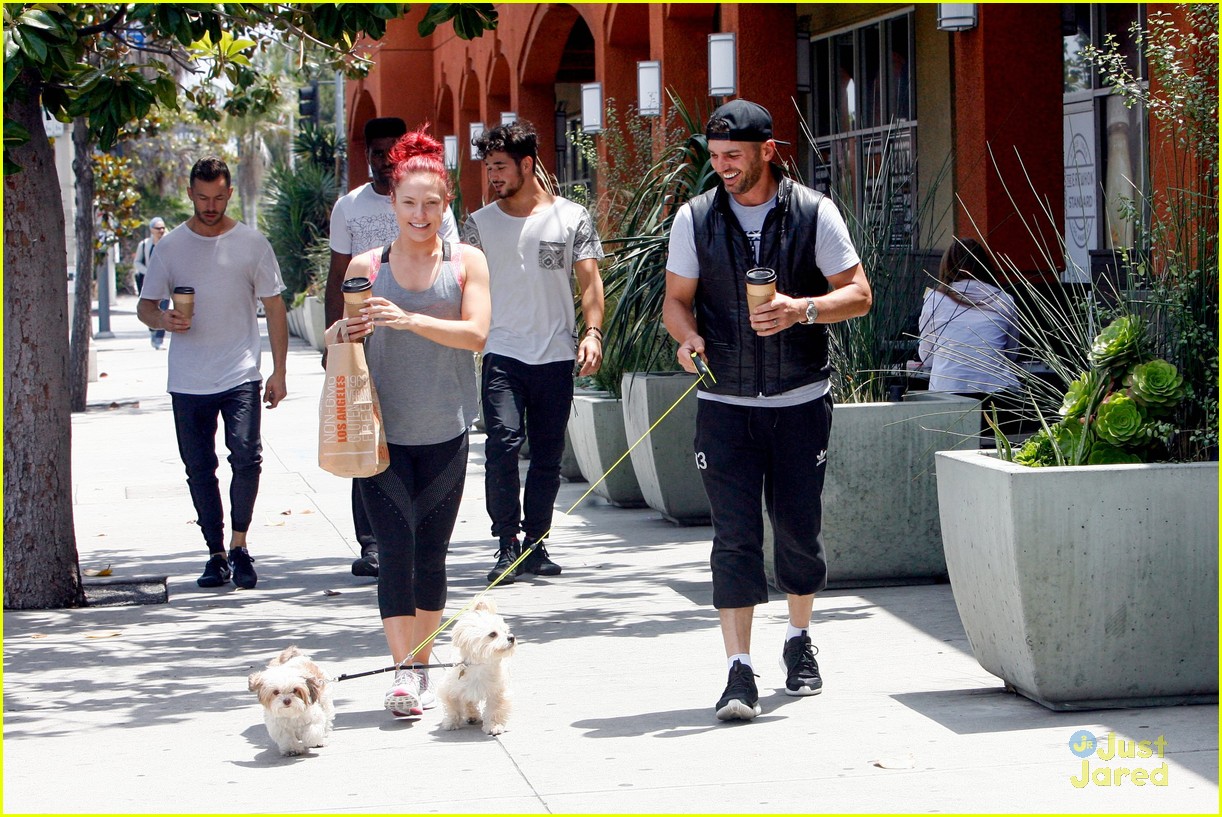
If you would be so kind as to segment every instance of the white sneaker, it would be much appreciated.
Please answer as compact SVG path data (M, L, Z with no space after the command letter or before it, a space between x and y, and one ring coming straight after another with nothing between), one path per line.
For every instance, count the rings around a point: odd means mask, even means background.
M421 664L414 664L413 669L419 680L419 700L422 709L427 710L435 708L438 702L435 693L432 688L428 669Z
M384 707L397 717L408 717L419 716L423 714L420 697L420 679L416 672L410 669L400 669L395 672L394 681L384 698Z

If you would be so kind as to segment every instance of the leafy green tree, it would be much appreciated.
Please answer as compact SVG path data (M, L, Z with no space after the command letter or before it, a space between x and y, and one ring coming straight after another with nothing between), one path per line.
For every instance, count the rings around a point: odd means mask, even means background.
M256 113L275 101L250 65L249 50L286 38L321 48L328 69L359 73L366 64L359 45L362 36L381 39L388 21L404 14L404 4L10 4L3 6L4 74L5 267L10 271L4 280L4 600L6 608L24 609L75 606L83 602L71 503L71 438L67 360L64 216L53 152L42 125L44 110L64 122L77 117L103 151L117 143L123 130L161 108L178 109L184 99L204 115ZM496 25L491 4L450 4L426 9L423 21L433 26L452 18L459 36L473 37ZM223 99L208 81L221 76L229 82ZM183 85L175 67L204 81Z

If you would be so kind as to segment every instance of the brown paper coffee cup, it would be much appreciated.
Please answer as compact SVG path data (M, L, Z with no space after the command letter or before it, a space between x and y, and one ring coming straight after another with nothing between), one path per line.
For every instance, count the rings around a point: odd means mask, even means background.
M181 313L190 321L193 319L195 292L194 287L183 286L174 288L172 295L173 308Z
M365 300L371 296L372 283L367 277L353 277L343 281L341 288L344 300L344 319L362 318L360 310L365 306Z
M747 271L746 276L746 293L749 313L760 305L770 302L776 294L776 271L766 268L757 268Z

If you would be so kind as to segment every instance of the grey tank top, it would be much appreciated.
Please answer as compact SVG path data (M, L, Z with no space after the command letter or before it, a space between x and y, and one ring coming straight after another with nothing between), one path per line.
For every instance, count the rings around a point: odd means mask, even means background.
M470 427L477 415L477 399L475 357L472 351L443 346L408 330L398 330L380 326L366 342L366 356L379 400L388 443L402 445L424 445L440 443L453 439ZM389 244L383 251L371 292L372 296L384 297L404 310L443 319L456 320L461 318L462 284L461 247L444 241L442 266L431 286L424 291L409 291L400 286L392 274L388 258Z

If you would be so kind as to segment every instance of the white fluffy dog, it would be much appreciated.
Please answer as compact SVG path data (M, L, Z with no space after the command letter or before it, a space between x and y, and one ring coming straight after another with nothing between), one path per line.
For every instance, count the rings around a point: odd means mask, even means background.
M263 708L267 730L284 756L306 753L310 748L324 746L331 730L335 715L330 684L320 667L294 646L289 646L270 662L267 668L248 677L248 688L256 693Z
M450 669L437 693L446 711L441 725L444 730L457 730L465 723L483 722L483 731L491 736L504 733L511 711L508 665L517 641L505 621L496 611L495 603L485 597L456 622L452 637L452 645L457 654L457 663ZM480 708L481 702L483 706L482 719Z

